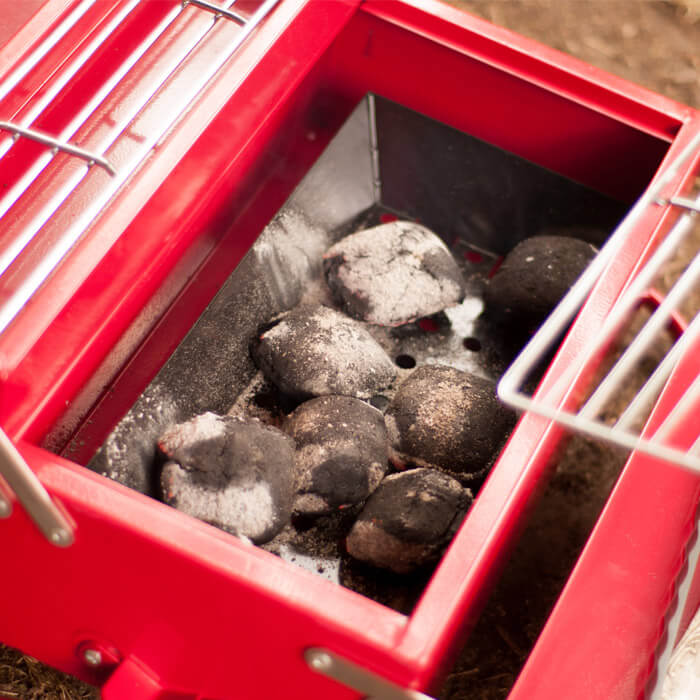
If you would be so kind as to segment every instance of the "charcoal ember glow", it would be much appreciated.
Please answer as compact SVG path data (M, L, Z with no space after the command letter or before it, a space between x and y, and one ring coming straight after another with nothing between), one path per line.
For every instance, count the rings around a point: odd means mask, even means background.
M168 460L161 473L161 486L164 501L180 510L234 534L248 538L256 543L266 542L279 532L290 519L294 493L294 441L279 430L256 421L247 422L228 416L206 413L169 429L159 440L158 447Z
M347 551L352 557L381 568L386 568L399 573L408 573L419 567L437 560L459 527L473 499L470 491L453 478L434 469L415 469L386 477L368 500L346 539Z
M417 368L399 388L385 415L389 438L389 452L391 461L400 468L410 465L439 468L473 477L482 476L495 458L515 420L514 413L497 400L494 382L473 374L442 365L428 365Z
M301 514L315 515L329 513L337 509L364 501L378 485L388 468L387 435L382 413L361 400L345 396L324 396L306 402L299 406L289 418L286 429L297 445L296 459L298 488L294 511Z
M273 322L252 344L251 352L256 363L268 379L284 392L299 400L325 395L338 394L367 399L391 386L396 378L396 369L390 358L361 323L327 307L319 305L300 305Z
M441 239L424 226L408 221L395 221L349 235L330 248L324 255L324 269L329 287L342 309L355 318L374 324L394 326L427 316L459 303L464 297L462 274L455 260Z
M565 236L544 235L529 238L522 241L512 249L485 288L484 297L487 309L505 315L518 323L539 323L550 313L597 254L597 249L591 244L579 239Z

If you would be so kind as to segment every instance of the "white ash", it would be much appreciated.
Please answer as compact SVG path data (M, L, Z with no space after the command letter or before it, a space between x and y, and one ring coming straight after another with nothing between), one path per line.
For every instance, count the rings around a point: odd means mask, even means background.
M280 558L319 575L334 583L340 583L340 558L337 556L325 556L307 553L294 548L288 544L282 544L279 548L278 554Z
M249 538L253 542L267 541L271 521L275 520L278 509L269 485L261 482L244 484L230 483L223 486L210 486L198 483L190 478L190 473L178 464L173 462L169 462L164 465L161 481L163 488L165 502L190 515L234 534Z
M175 398L166 387L153 383L142 395L103 444L90 466L97 472L143 493L150 493L150 476L157 451L154 436L166 426L175 422L181 418L180 409Z
M328 243L328 234L310 222L301 211L291 208L286 208L280 212L257 240L252 250L256 255L259 267L266 271L265 280L271 295L284 308L289 308L298 303L308 280L318 278L321 271L321 256Z
M462 273L447 247L437 235L422 225L406 221L395 221L349 235L331 247L324 255L324 269L329 286L342 309L355 318L374 324L396 326L427 316L459 303L464 297Z
M386 568L398 573L408 573L437 559L456 532L473 500L471 492L453 478L432 469L416 469L386 477L369 499L352 528L346 540L348 553L357 559L381 568Z
M289 521L295 489L294 441L277 429L254 420L248 421L206 413L179 425L173 426L162 436L158 444L161 451L168 459L160 478L163 501L193 516L257 543L269 540Z
M367 399L391 386L397 375L395 366L379 344L370 335L363 324L327 307L301 305L275 320L272 326L262 333L251 348L253 357L265 376L284 392L300 400L317 396L337 394Z
M184 453L190 445L213 441L217 442L226 437L227 427L225 419L211 412L206 412L182 424L172 427L162 435L159 441L159 447L169 455L180 454ZM188 468L196 468L188 460L180 459L181 463ZM198 465L198 468L207 469L206 465Z
M365 500L378 485L386 472L388 464L387 451L387 434L382 413L361 400L345 396L325 396L305 402L295 410L286 423L285 430L296 442L297 495L294 506L295 513L319 515L345 508Z
M482 298L472 296L467 298L459 305L451 308L445 309L445 313L449 320L453 331L455 333L463 338L473 335L476 321L483 311L484 307Z

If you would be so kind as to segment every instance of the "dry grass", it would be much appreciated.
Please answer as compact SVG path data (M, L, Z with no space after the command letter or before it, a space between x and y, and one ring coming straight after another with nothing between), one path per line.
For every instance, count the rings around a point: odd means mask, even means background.
M20 700L96 700L99 696L99 691L65 674L45 666L35 659L8 647L0 645L0 696L9 699L16 698Z

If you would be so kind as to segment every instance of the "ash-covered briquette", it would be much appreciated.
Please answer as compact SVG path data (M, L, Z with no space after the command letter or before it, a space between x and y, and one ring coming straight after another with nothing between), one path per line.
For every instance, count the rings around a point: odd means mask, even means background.
M464 297L462 273L448 249L438 236L422 225L407 221L395 221L349 235L330 248L324 255L324 269L329 287L341 308L353 317L373 324L396 326L430 315L461 302Z
M248 538L256 543L266 542L276 535L290 519L295 488L294 441L278 429L265 425L256 420L247 422L228 416L206 413L169 429L158 442L159 448L168 460L161 473L161 487L164 501L184 512L234 534Z
M353 558L399 573L408 573L419 567L432 562L438 558L457 530L473 500L471 492L450 476L432 469L415 469L386 477L370 497L351 530L346 541L347 551Z
M428 365L417 368L399 388L385 415L389 439L390 460L399 468L409 465L439 468L474 478L481 476L491 465L515 421L515 414L497 400L494 382L473 374L442 365Z
M294 411L286 425L286 431L296 442L297 493L294 506L295 513L310 515L324 514L365 500L378 485L385 474L388 466L386 429L382 413L361 400L345 396L325 396L305 402Z
M325 306L317 305L300 305L277 319L252 343L251 352L255 361L266 377L284 392L298 400L304 400L318 396L337 394L366 399L392 386L398 372L387 354L361 323Z
M517 324L540 323L556 306L597 254L597 250L593 245L577 238L556 235L541 235L523 240L510 251L497 271L485 287L484 296L487 310L507 317Z

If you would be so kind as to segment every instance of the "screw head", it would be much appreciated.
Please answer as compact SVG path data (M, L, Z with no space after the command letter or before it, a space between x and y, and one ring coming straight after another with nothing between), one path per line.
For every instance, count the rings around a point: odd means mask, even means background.
M99 667L102 663L102 656L101 651L89 648L83 652L83 659L85 663L89 666L94 667Z

